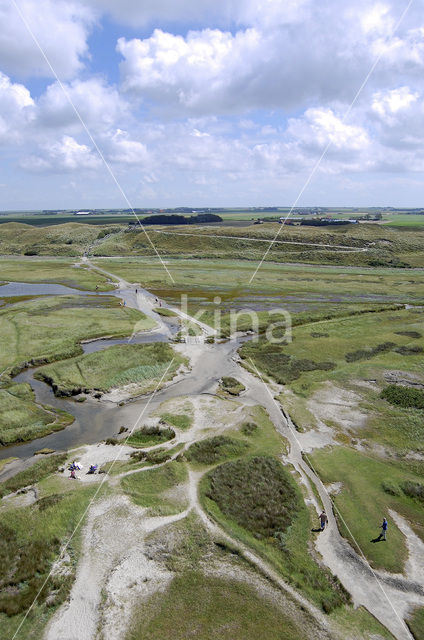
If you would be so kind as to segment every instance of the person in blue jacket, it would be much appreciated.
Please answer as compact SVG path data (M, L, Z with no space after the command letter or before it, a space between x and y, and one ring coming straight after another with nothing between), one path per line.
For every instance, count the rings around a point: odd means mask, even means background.
M382 539L385 540L386 540L388 524L388 522L386 518L383 518L383 522L381 526L382 532Z

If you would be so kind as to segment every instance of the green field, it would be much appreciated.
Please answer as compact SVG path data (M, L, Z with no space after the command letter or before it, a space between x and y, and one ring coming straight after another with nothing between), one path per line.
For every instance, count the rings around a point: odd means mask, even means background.
M338 447L318 451L308 456L324 483L342 482L342 490L332 498L337 509L336 514L340 530L353 546L361 550L374 567L381 568L394 573L403 572L404 563L408 556L405 539L388 512L389 508L405 517L420 537L424 540L424 514L421 500L408 495L408 483L422 485L423 463L411 464L379 459L344 447ZM383 516L388 518L389 527L386 542L372 542L378 537Z
M33 284L45 283L50 284L61 284L73 288L82 290L95 291L96 289L100 291L109 291L115 289L105 276L83 265L77 266L74 260L68 259L26 257L21 257L17 258L0 258L0 272L2 280L6 281L23 282Z
M348 441L353 438L377 442L404 454L411 450L423 451L424 438L422 410L394 405L380 397L381 390L386 386L391 376L424 383L423 353L424 345L423 316L420 308L407 310L389 311L329 321L322 321L294 328L292 343L285 345L272 345L264 339L254 343L248 343L240 351L247 366L253 361L257 367L267 375L288 386L295 395L289 396L290 408L296 406L294 418L299 427L308 428L316 423L312 413L317 412L316 403L340 402L340 409L328 413L327 422ZM353 413L350 420L344 420L343 405ZM363 421L360 416L354 414L359 411L367 417ZM284 406L285 400L284 394L282 400Z
M157 469L146 471L142 471L122 478L121 482L121 486L124 492L131 497L134 502L140 506L149 508L149 515L171 515L179 512L187 507L185 495L183 491L178 495L178 486L186 483L188 478L186 466L182 463L173 461L168 464ZM169 491L174 490L172 495Z
M177 576L163 594L153 596L140 611L133 621L126 640L155 640L159 638L166 640L186 640L190 638L198 640L256 640L260 638L264 640L304 640L303 632L282 610L266 599L259 596L256 590L246 584L233 580L206 576L199 572L188 572Z
M116 345L101 351L82 355L42 367L35 374L37 378L46 382L52 386L56 395L74 395L84 392L98 391L104 393L112 389L131 384L137 385L137 394L146 393L154 389L160 381L164 383L170 380L185 360L167 344L158 342L150 344Z
M14 304L0 309L0 372L6 373L30 360L33 364L42 364L50 361L71 357L82 352L80 341L104 336L121 337L130 336L135 326L148 328L152 327L152 321L138 311L127 307L121 307L117 298L105 296L50 296Z

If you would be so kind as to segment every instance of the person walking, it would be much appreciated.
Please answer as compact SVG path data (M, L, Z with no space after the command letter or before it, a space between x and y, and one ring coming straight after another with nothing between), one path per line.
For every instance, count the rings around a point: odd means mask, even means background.
M320 521L320 525L321 531L323 531L328 522L328 517L325 511L324 509L319 516Z
M388 526L388 522L386 518L383 518L383 521L381 526L382 532L382 538L385 542L386 539Z

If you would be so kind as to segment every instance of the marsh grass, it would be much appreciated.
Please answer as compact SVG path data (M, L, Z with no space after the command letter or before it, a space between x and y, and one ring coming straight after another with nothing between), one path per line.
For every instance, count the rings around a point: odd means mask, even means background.
M141 429L134 431L127 440L126 444L136 448L156 445L173 439L175 436L175 430L169 428L157 425L153 426L146 426Z
M244 454L249 447L248 443L239 439L237 440L225 435L220 435L209 438L193 443L185 453L185 457L189 462L193 462L202 465L209 465L216 464L225 460L238 457Z
M30 485L34 485L47 476L56 471L60 466L64 464L67 458L67 454L58 454L54 455L50 455L36 462L28 468L16 474L12 478L0 483L0 495L2 496L17 491L17 490Z
M8 372L15 375L27 364L35 366L58 360L75 356L82 353L80 341L106 336L119 337L130 335L136 323L143 322L146 329L152 327L152 321L136 310L119 306L119 301L115 298L107 298L93 297L88 303L85 296L48 296L0 309L0 368L4 371L3 375Z
M42 258L20 259L0 258L0 272L3 280L17 282L59 284L77 289L95 291L96 287L100 291L109 291L115 288L104 275L90 269L86 266L74 267L75 261L66 258L56 259L48 257ZM15 236L16 243L22 247L23 237ZM7 227L3 224L1 230L3 239ZM75 253L75 244L73 249Z
M220 386L223 391L231 395L238 396L241 392L245 390L245 386L239 381L235 378L231 377L224 377L220 380Z
M106 392L113 388L120 387L133 383L139 386L139 391L151 385L153 380L159 380L167 370L166 381L172 378L184 359L167 344L158 342L150 344L126 345L115 345L104 350L80 356L44 367L37 372L36 377L50 383L57 395L75 395L83 391L95 391Z
M30 385L20 384L0 388L0 446L7 446L19 442L24 442L64 428L73 422L73 416L62 410L58 410L52 407L36 404Z

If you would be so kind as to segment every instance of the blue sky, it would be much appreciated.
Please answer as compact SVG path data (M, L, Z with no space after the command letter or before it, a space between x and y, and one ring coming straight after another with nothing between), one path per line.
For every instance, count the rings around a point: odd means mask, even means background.
M298 205L361 206L371 205L416 207L423 205L424 137L424 14L421 3L414 3L398 25L407 2L357 0L340 3L335 0L225 0L145 0L141 2L107 0L16 0L22 16L10 0L0 0L0 148L0 209L128 207L99 154L96 145L133 207L292 205L313 171L313 175ZM352 107L352 99L378 58L378 63ZM47 67L27 26L48 58L56 74ZM314 171L325 148L329 149ZM83 119L84 129L73 107Z

